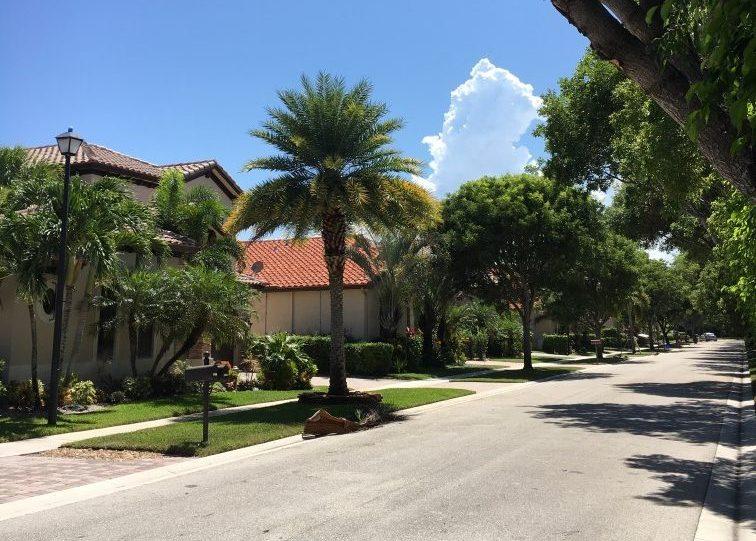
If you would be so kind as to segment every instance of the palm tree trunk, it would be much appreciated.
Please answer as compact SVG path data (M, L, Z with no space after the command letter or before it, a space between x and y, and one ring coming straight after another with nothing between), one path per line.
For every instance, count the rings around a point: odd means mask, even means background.
M157 371L159 364L169 349L172 342L171 340L163 340L160 349L155 357L153 361L152 367L150 371L150 376L154 377Z
M38 372L38 341L35 306L33 302L28 302L28 309L30 321L31 337L31 377L34 400L34 412L38 413L42 411L41 396L39 385Z
M203 324L197 326L191 331L186 339L176 352L166 362L156 375L156 377L163 376L173 364L191 350L200 338L205 330L205 325L203 321Z
M66 360L66 350L68 331L73 300L75 286L66 284L65 288L62 323L61 346L61 360ZM65 380L70 382L70 377L69 375L72 368L73 356L69 356Z
M84 293L83 297L79 306L79 315L74 333L73 341L70 355L66 371L66 381L70 380L72 373L73 360L78 354L81 347L86 326L89 316L92 303L95 273L95 266L91 265L88 270L87 275Z
M346 230L345 217L341 211L337 210L323 216L322 233L324 245L324 255L329 277L331 321L330 377L328 395L348 395L345 364L343 315L343 278L345 262L346 242L345 238Z
M138 347L138 333L133 321L129 320L128 325L129 347L129 357L132 377L137 378L137 367L136 362Z

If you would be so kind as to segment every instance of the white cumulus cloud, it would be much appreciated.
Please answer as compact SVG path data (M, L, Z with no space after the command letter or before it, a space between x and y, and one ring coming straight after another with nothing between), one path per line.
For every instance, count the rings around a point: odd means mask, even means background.
M486 57L477 62L470 72L470 78L451 92L450 107L445 114L441 133L424 137L421 141L427 145L432 158L429 164L431 171L427 178L414 177L416 182L442 195L454 190L462 183L482 176L522 171L532 159L530 152L520 141L538 115L542 100L533 93L533 87L521 81L518 77L507 70L496 66Z

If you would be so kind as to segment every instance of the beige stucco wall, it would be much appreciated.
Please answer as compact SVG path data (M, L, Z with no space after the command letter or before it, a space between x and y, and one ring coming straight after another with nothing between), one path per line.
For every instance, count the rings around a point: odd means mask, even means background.
M105 361L97 358L97 347L99 308L92 306L86 315L86 320L82 320L81 301L84 294L85 273L81 273L76 284L69 326L67 350L70 354L77 327L83 325L83 337L79 351L73 358L73 371L81 378L95 378L108 375L119 378L130 375L128 335L124 327L115 331L112 361ZM5 373L0 376L12 380L30 379L31 354L30 323L27 305L15 297L16 283L12 276L0 281L0 358L6 361ZM44 312L41 303L37 303L38 359L39 376L45 381L49 381L53 332L53 317ZM188 182L189 187L200 185L209 187L217 193L224 204L231 206L231 200L210 178L203 176ZM137 200L146 203L152 199L153 188L128 182L129 187ZM137 360L140 372L147 371L151 367L152 357ZM184 263L180 258L171 257L165 263L175 267ZM133 255L125 254L121 257L127 265L133 265ZM161 347L159 337L155 336L153 340L153 354ZM85 174L82 179L92 182L101 177L93 174ZM67 360L61 370L65 373ZM55 278L50 276L51 287Z
M254 302L253 307L257 315L252 324L252 329L255 334L268 334L281 331L298 334L326 334L330 332L330 298L328 290L305 290L301 291L278 291L262 292ZM378 335L378 307L374 292L369 289L345 289L344 294L344 323L346 335L351 339L360 340L376 339Z

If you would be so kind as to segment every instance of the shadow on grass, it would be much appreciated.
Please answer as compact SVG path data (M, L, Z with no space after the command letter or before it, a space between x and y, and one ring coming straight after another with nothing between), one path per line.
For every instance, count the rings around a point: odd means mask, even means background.
M534 367L533 371L528 373L521 369L505 369L467 378L461 378L459 381L514 383L518 383L541 380L547 378L558 376L562 376L566 379L594 379L608 377L609 374L588 372L580 372L577 368L545 367Z

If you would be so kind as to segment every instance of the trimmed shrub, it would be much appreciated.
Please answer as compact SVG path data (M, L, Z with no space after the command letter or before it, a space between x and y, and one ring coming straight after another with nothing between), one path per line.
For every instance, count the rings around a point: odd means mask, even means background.
M297 336L296 338L300 341L303 352L309 356L316 364L318 372L325 373L329 372L330 354L330 347L331 341L330 336Z
M391 372L393 364L394 348L391 344L378 342L360 342L345 344L346 370L349 375L384 376Z
M157 396L168 397L182 394L187 391L187 385L185 379L185 374L188 363L184 360L176 360L166 373L154 379L152 383L152 393Z
M18 382L12 380L9 384L7 390L7 400L8 406L23 409L29 409L34 407L34 393L31 379ZM38 380L39 389L42 403L45 403L45 387L42 381Z
M616 348L616 349L627 346L627 342L625 337L618 329L614 328L607 328L602 331L603 344L605 348Z
M405 335L400 335L397 339L394 349L393 366L393 371L398 372L419 370L422 365L422 337L418 335L409 336Z
M122 391L112 391L108 396L107 401L111 404L115 405L120 404L126 401L126 394Z
M141 376L137 377L127 377L122 380L122 389L126 397L130 400L142 400L150 397L153 392L151 379L146 376Z
M252 343L251 350L259 358L260 372L258 379L260 387L279 390L298 389L311 389L310 381L317 369L312 359L303 351L301 342L297 337L282 333L260 337Z
M78 381L73 384L70 389L70 398L73 404L85 406L95 404L97 399L97 392L93 382L89 380L82 381Z
M543 334L542 352L566 355L570 353L569 339L568 335L556 334Z

